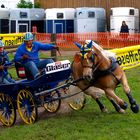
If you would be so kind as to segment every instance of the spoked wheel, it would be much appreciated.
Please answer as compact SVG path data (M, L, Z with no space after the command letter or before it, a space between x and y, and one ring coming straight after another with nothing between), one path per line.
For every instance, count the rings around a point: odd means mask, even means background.
M10 96L3 93L0 93L0 120L3 124L4 125L9 127L13 125L14 125L14 124L16 120L16 110L14 105Z
M22 120L27 124L33 124L37 119L38 115L37 111L37 107L34 101L33 95L27 90L20 90L17 96L17 106L19 114Z
M54 91L50 93L48 93L50 94L44 97L44 103L45 101L44 106L44 107L48 112L53 113L57 112L60 107L61 103L60 95L59 91ZM57 99L58 98L60 99Z
M85 96L84 95L82 96L79 98L80 97L76 97L71 101L69 102L69 106L74 110L79 110L83 108L85 106L86 100Z
M72 85L67 89L66 90L66 94L71 95L69 94L78 93L77 95L73 96L70 98L69 97L68 104L73 110L78 110L82 109L85 105L86 101L86 99L83 92L79 92L81 91L76 85ZM73 77L72 76L65 82L68 83L70 82L73 81Z
M85 106L86 100L85 96L83 92L81 92L81 90L76 86L71 85L69 88L69 90L68 88L66 93L69 95L76 93L78 93L78 94L69 98L68 99L68 105L74 110L79 110L83 108Z

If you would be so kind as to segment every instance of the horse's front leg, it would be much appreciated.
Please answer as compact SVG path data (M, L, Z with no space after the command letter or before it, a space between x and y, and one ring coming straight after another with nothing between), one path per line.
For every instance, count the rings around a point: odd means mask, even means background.
M125 102L117 96L115 95L114 90L113 90L109 88L110 89L105 89L105 92L107 97L110 101L114 107L117 112L121 113L125 113L125 111L120 105L120 104L124 104Z
M139 111L139 106L138 105L132 96L131 93L130 87L129 87L125 73L123 73L121 80L122 86L123 84L123 89L127 96L129 100L129 102L131 105L131 109L134 113L138 113Z
M94 87L89 87L85 92L85 94L90 95L96 102L98 104L101 111L102 112L108 112L108 111L104 104L101 102L99 98L101 97L99 96L101 96L106 93L102 90L98 88Z

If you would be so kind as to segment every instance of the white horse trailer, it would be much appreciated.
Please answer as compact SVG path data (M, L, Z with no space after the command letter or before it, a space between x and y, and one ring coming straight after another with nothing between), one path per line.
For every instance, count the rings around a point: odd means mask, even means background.
M5 8L0 8L0 33L9 33L9 20L10 10Z
M111 8L110 15L110 31L112 32L119 33L121 28L122 22L123 21L125 21L128 26L129 30L129 33L135 33L139 32L139 10L135 8L131 7L114 7L116 8Z
M32 31L32 27L35 26L37 27L37 31L40 32L44 32L44 17L45 13L44 9L37 8L33 8L29 9L30 8L14 8L16 9L11 9L10 12L10 28L9 32L11 33L26 32L30 32Z
M80 8L76 8L75 13L74 31L77 32L85 33L92 32L105 32L106 18L105 13L105 9L101 8L85 7L78 7Z
M46 25L45 23L46 27L44 28L46 28L46 32L49 33L70 33L74 32L74 17L75 9L73 8L52 8L50 9L46 9L45 11Z

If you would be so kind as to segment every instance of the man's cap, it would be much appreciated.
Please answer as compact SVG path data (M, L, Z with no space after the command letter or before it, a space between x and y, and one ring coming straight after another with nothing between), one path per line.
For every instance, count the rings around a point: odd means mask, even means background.
M0 39L0 47L3 47L4 45L4 44Z
M24 42L25 41L29 41L34 39L34 37L32 33L30 32L26 32L23 37Z

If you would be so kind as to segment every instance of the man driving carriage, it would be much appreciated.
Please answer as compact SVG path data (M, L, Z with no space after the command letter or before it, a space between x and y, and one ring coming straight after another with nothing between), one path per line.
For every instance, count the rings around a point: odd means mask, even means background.
M8 69L7 71L9 65L11 65L11 63L8 56L6 51L4 49L4 45L2 41L0 39L0 83L3 84L15 83L15 82L10 76L8 73Z
M40 75L39 69L40 70L46 67L46 64L55 62L52 60L54 59L49 58L44 60L40 60L39 58L39 54L38 54L40 50L48 50L57 49L58 51L58 47L54 45L50 44L45 44L35 41L33 41L34 37L32 33L28 32L26 34L25 32L24 38L23 36L24 41L18 48L14 57L15 62L20 62L24 67L27 73L28 72L29 72L33 78L31 79L34 79Z

